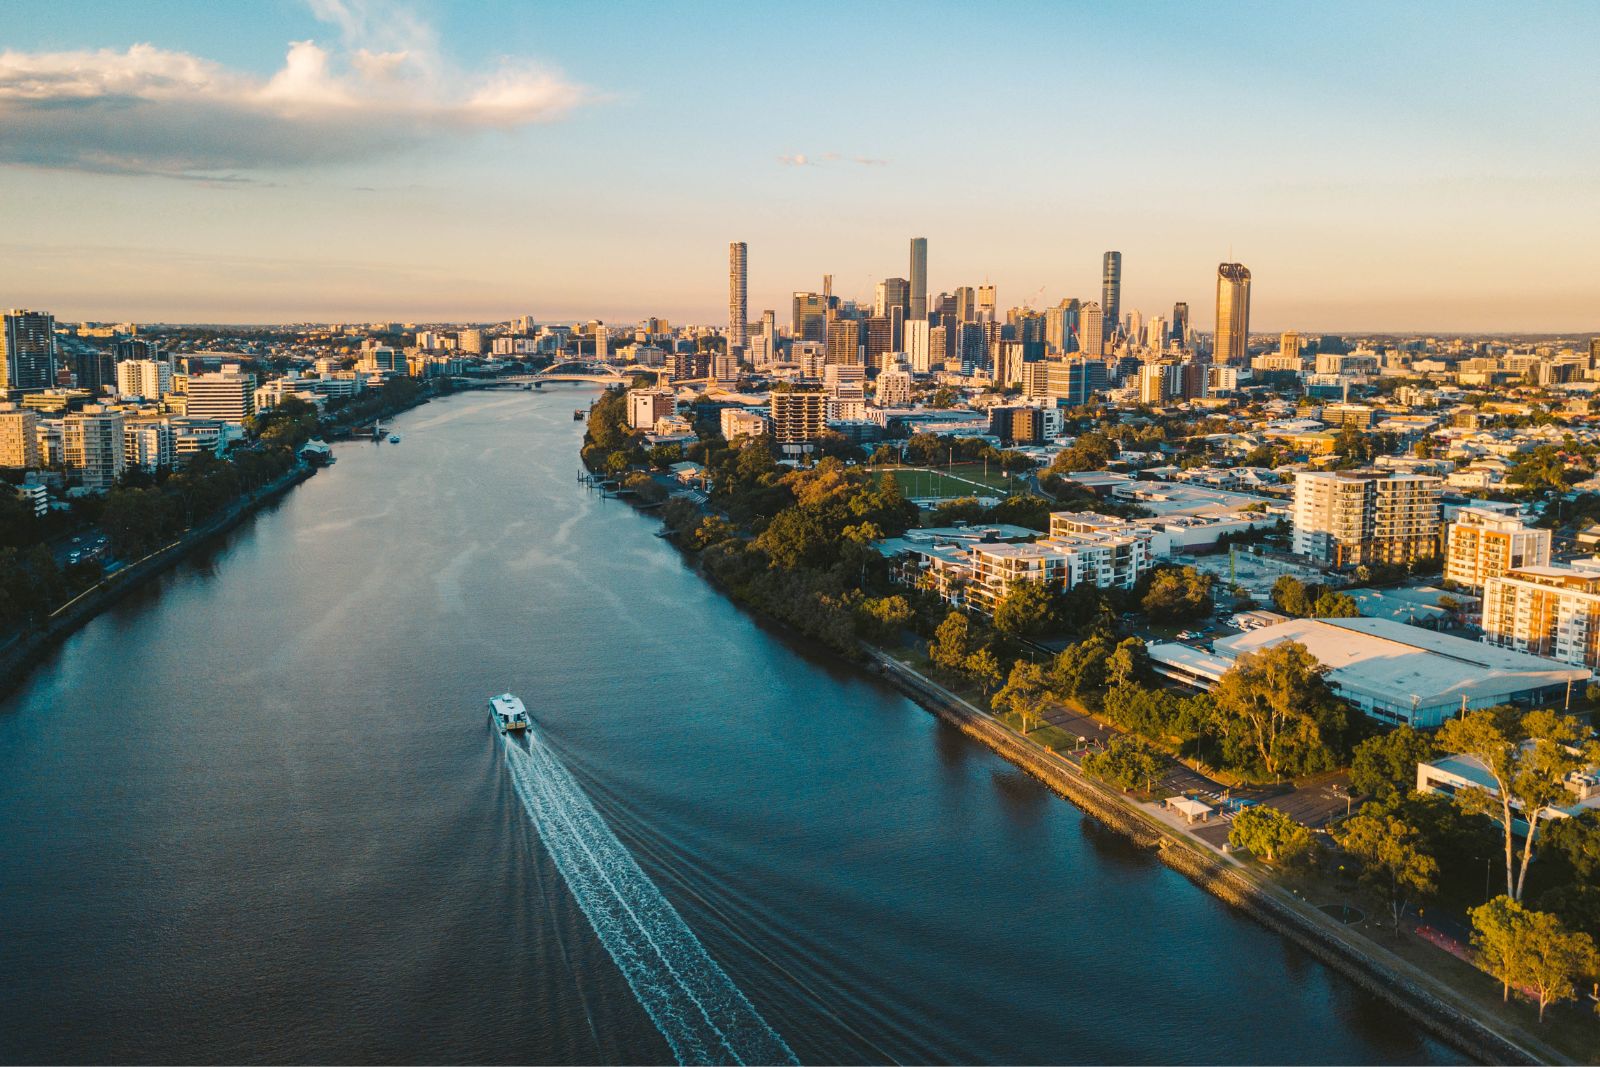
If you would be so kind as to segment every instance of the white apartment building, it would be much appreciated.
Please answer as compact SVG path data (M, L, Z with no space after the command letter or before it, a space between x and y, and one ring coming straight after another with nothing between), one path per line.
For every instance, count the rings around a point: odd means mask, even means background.
M117 365L117 390L119 395L126 397L137 397L149 400L157 400L172 391L172 368L165 360L125 360Z
M1369 470L1320 472L1299 472L1296 477L1293 511L1294 552L1326 566L1337 568L1376 563L1405 563L1439 556L1441 527L1440 478Z
M883 407L909 406L911 402L913 379L911 373L899 364L884 370L877 376L875 398L878 406Z
M642 389L628 392L628 424L632 429L649 431L653 429L659 419L676 413L676 396L672 390Z
M125 467L153 472L159 468L170 468L174 466L176 455L176 435L169 420L148 421L125 424L124 432Z
M1484 642L1575 665L1600 667L1600 563L1586 561L1572 567L1536 566L1510 570L1485 582L1483 607Z
M84 488L93 492L105 492L112 488L125 468L124 417L120 411L113 411L101 405L87 405L81 412L69 414L62 421L62 443L64 464L68 469L80 472Z
M231 367L219 373L192 375L188 376L186 416L198 419L214 419L229 422L241 423L255 414L254 394L256 387L255 376Z
M1526 526L1518 517L1485 508L1468 507L1460 509L1446 530L1444 580L1480 593L1489 580L1515 569L1546 566L1550 563L1551 531Z
M720 426L722 435L726 441L731 442L746 437L757 437L765 435L770 429L770 420L758 413L739 408L723 408L720 413Z

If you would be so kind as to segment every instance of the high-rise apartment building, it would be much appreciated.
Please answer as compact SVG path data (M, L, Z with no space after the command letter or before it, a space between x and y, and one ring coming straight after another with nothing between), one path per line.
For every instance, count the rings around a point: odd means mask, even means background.
M905 349L910 369L913 374L928 374L934 370L934 362L932 350L931 325L925 320L909 320L905 325ZM942 363L943 357L942 351L938 357Z
M66 468L79 472L84 488L92 492L105 492L111 489L125 468L124 415L100 405L87 405L82 411L65 415L62 427L63 460Z
M913 382L911 373L903 363L895 362L884 368L875 380L875 399L878 406L883 407L907 406L911 403Z
M15 309L5 313L0 328L0 394L16 394L53 388L56 383L56 357L55 320L52 314Z
M958 322L967 322L974 321L976 314L976 293L972 286L963 286L956 288L954 295L955 304L954 315Z
M152 473L161 468L174 467L176 452L175 446L176 434L170 421L162 419L127 423L124 429L124 460L126 469L138 468Z
M1443 576L1445 580L1480 593L1489 580L1515 569L1546 566L1550 563L1551 534L1549 530L1529 527L1516 517L1485 508L1461 508L1446 529L1445 558Z
M1591 568L1540 566L1512 570L1486 581L1482 619L1484 642L1574 665L1600 667L1600 571Z
M218 373L190 375L187 382L188 401L184 413L190 418L211 419L240 423L255 414L254 394L256 383L254 375L242 372L236 367L229 367Z
M0 403L0 468L17 469L34 469L40 466L37 412L14 404Z
M747 325L748 310L747 275L747 246L745 242L737 241L729 244L729 324L727 341L729 354L742 354L748 346Z
M1086 357L1098 359L1103 357L1106 349L1106 333L1103 325L1104 315L1100 304L1090 301L1081 308L1079 335L1080 348Z
M924 320L928 318L927 285L927 238L917 237L910 240L909 285L909 319L914 320Z
M811 444L820 438L827 428L828 394L824 392L772 392L769 402L774 441L786 452L809 451Z
M808 292L794 292L793 297L793 307L791 335L795 341L826 341L828 321L826 298L820 294Z
M1103 339L1110 340L1118 327L1120 311L1120 292L1122 268L1122 256L1120 251L1106 251L1103 256L1102 289L1101 307L1103 312L1102 325Z
M112 347L113 361L118 364L128 360L154 360L162 358L159 344L153 341L135 338L117 340Z
M1250 294L1250 271L1240 263L1222 263L1218 267L1216 301L1216 327L1213 358L1215 362L1236 367L1243 366L1247 359Z
M157 400L171 392L171 366L163 360L130 359L117 364L117 391L120 396Z
M1380 563L1407 564L1420 559L1436 558L1440 551L1440 478L1416 475L1402 475L1373 470L1301 472L1296 475L1293 510L1293 545L1295 553L1334 568Z

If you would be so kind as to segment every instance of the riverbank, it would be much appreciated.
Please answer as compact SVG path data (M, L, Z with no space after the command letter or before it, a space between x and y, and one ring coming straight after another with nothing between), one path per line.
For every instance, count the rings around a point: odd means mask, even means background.
M316 469L300 462L273 482L231 503L217 515L184 533L180 538L115 571L55 611L41 623L19 635L0 652L0 698L14 690L50 649L129 593L175 565L205 543L238 525L242 520L312 476Z
M1575 1063L1534 1034L1486 1016L1470 997L1345 926L1261 872L1185 833L1180 825L1166 823L1158 813L1084 773L1059 754L1033 742L982 709L879 648L862 643L859 656L917 704L1039 780L1051 790L1140 847L1156 851L1164 863L1202 889L1299 946L1355 984L1396 1007L1425 1032L1484 1063ZM694 559L692 568L723 595L732 595ZM755 605L733 598L766 620L783 623Z
M1082 773L1057 754L1034 744L981 709L881 650L867 650L882 675L921 706L1023 770L1107 826L1141 846L1156 850L1163 862L1201 888L1284 936L1357 984L1394 1004L1432 1035L1483 1063L1569 1062L1531 1034L1510 1035L1484 1025L1461 996L1381 948L1353 940L1343 926L1239 862L1215 852L1160 821L1127 797Z

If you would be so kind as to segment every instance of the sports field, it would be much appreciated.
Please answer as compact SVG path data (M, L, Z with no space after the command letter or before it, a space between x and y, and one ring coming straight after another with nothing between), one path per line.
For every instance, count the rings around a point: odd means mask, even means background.
M903 466L887 466L872 468L873 479L880 481L886 472L894 473L902 492L909 497L946 499L977 496L1007 496L1015 482L992 464L986 473L983 463L957 463L950 467L931 468Z

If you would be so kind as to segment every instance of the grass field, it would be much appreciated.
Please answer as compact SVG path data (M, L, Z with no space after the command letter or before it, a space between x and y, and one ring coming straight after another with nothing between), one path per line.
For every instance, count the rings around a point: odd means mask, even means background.
M872 468L873 479L880 481L886 471L894 473L902 491L908 496L920 498L933 497L944 499L985 495L1009 495L1011 479L991 465L987 474L982 463L956 464L948 470L900 466Z

